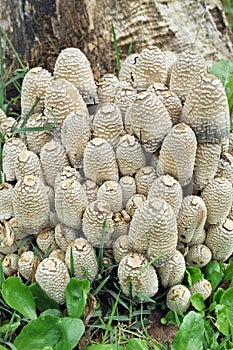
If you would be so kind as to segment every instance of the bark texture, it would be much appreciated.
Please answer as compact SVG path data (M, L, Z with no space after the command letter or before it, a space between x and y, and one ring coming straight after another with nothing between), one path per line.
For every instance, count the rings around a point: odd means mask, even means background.
M126 57L129 45L133 35L133 52L138 52L148 45L156 45L163 50L171 50L178 53L188 49L196 49L204 55L207 61L212 61L220 59L231 59L233 52L231 33L220 0L94 0L0 0L0 25L7 33L22 58L32 66L40 64L52 71L56 57L61 49L70 46L79 47L87 56L94 70L99 69L103 72L116 70L116 64L111 26L114 24L117 39L122 60ZM4 45L5 60L9 63L12 59L10 50Z

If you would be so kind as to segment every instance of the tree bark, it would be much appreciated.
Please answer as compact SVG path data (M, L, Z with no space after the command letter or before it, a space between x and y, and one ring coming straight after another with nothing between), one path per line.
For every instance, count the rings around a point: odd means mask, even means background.
M231 32L224 13L221 0L93 0L0 0L0 25L8 35L20 56L32 66L42 65L49 70L53 69L55 59L61 49L70 46L79 47L87 56L94 70L98 69L104 72L114 72L116 68L116 63L111 26L114 25L120 53L122 60L126 57L128 48L133 36L133 52L139 52L148 45L155 45L164 50L169 50L179 53L187 49L196 49L210 62L221 59L232 59L233 51ZM4 44L4 55L8 65L13 59L12 51Z

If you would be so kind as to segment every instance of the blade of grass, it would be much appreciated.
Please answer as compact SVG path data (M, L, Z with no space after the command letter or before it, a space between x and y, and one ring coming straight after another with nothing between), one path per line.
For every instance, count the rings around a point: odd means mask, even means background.
M105 217L103 224L102 230L102 234L101 239L99 251L97 260L100 272L101 270L102 272L103 265L103 261L104 247L104 243L106 230L107 222L107 217Z
M93 292L92 294L95 296L95 295L99 295L98 294L107 282L109 280L110 276L109 274L99 285Z
M17 52L8 36L4 30L0 27L0 31L1 37L2 35L5 39L7 43L12 51L14 55L14 56L23 70L26 70L26 68L23 63Z
M102 345L105 342L111 329L111 325L112 325L113 318L115 314L117 307L121 292L120 290L117 296L117 298L113 306L111 314L108 322L107 325L104 335L102 339Z
M74 277L74 261L72 247L70 247L70 273L71 277Z
M118 74L120 71L121 66L120 64L120 60L119 49L116 37L115 29L113 23L112 24L112 33L114 42L114 46L116 58L117 66Z

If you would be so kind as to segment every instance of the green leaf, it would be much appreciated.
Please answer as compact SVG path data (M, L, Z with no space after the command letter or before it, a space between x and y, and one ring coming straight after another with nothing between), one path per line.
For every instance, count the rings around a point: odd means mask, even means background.
M66 288L66 304L69 317L78 318L80 318L82 315L86 305L87 295L89 293L90 289L90 282L87 280L78 280L78 279L74 277L72 278L71 278Z
M231 61L227 60L221 60L219 61L214 63L209 71L209 73L214 75L220 79L224 87L225 87L231 76L232 74L233 76L233 64Z
M62 318L63 316L60 310L56 309L48 309L44 311L40 314L40 318L42 316L52 315L50 316L55 316L59 318Z
M233 287L229 288L223 293L221 298L220 300L220 304L226 306L226 314L228 322L231 327L233 327Z
M13 332L20 326L21 322L16 322L12 323L11 321L9 322L8 322L4 324L0 327L0 335L2 334L11 333Z
M7 348L1 345L0 346L0 350L7 350Z
M62 323L62 335L61 339L58 344L55 345L54 350L70 350L74 348L78 343L85 331L85 327L82 320L75 318L71 318L68 317L60 319Z
M168 311L165 317L166 321L171 325L178 326L178 328L181 322L180 319L182 316L170 310L171 311Z
M229 110L231 110L233 105L233 76L231 76L228 82L227 82L225 90L226 90L226 94L228 99Z
M190 287L192 287L193 284L204 278L204 276L200 269L192 266L188 266L186 269L185 273L186 273L189 286Z
M222 296L224 292L225 291L221 288L218 288L216 292L214 293L213 297L213 301L214 301L218 304L219 304Z
M36 310L36 306L31 292L27 286L23 284L19 278L17 277L11 276L13 277L8 277L5 281L2 286L2 295L6 303L14 309L21 313L25 317L33 320L37 318Z
M199 293L195 293L191 295L190 300L190 301L193 306L197 311L201 311L205 309L206 306L204 302L203 298Z
M175 337L171 347L171 350L185 350L189 349L202 350L203 348L204 330L204 321L201 315L200 314L193 311L190 311L184 318L180 328Z
M210 261L203 269L204 274L206 279L210 282L212 286L212 290L215 291L215 290L221 281L224 275L224 266L223 264L216 261Z
M129 350L148 350L148 347L145 340L141 340L137 338L131 338L127 343L126 349Z
M4 284L5 278L2 266L2 262L0 260L0 289L1 291L2 287L3 282Z
M123 347L118 345L119 344L105 344L107 345L101 344L97 344L99 345L91 345L89 346L84 348L83 350L124 350L124 348Z
M222 281L222 282L229 281L233 279L233 258L230 258L226 268L224 271L224 275Z
M40 350L47 346L54 347L60 340L62 336L63 332L63 325L60 318L52 316L43 316L36 319L32 321L25 326L20 333L15 339L14 344L18 350Z
M40 312L42 312L48 309L59 309L59 304L54 300L47 295L47 294L40 286L36 281L35 283L33 283L28 287L32 294L34 298L36 305Z
M217 328L223 335L228 336L229 334L229 324L227 319L227 315L226 311L227 309L225 305L217 305L215 310L216 316L216 320L215 325Z

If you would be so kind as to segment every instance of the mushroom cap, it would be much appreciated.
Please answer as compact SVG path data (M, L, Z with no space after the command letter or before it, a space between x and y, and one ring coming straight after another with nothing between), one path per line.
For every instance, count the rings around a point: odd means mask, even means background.
M119 177L118 166L117 167L116 157L113 149L109 142L101 138L95 138L88 143L84 151L83 167L84 169L85 177L99 184L103 183L105 181L109 180L118 181Z
M137 93L137 91L131 86L130 82L126 85L119 86L116 92L115 96L114 101L116 104L120 109L123 123L125 122L125 117L127 110L129 107L134 101L136 97Z
M94 249L92 245L86 239L82 238L78 238L71 242L67 248L65 258L66 266L70 269L70 253L72 248L73 259L74 265L74 276L79 279L84 279L87 275L91 282L94 280L98 273L98 265Z
M65 262L65 252L61 249L57 248L59 249L55 249L50 252L49 257L53 258L57 258L64 262Z
M142 194L146 196L148 195L148 192L152 184L156 178L157 177L155 169L151 166L146 166L141 168L136 172L135 177L135 179L137 191L137 193Z
M57 248L57 245L55 239L54 230L48 229L44 229L37 235L36 240L38 246L40 250L44 253L50 252L51 251Z
M146 200L146 197L144 195L135 193L136 194L131 197L126 204L126 206L125 208L127 213L132 217L134 215L138 208L142 206Z
M4 273L7 277L15 274L18 270L18 262L19 258L18 254L12 253L5 255L3 259L2 260L2 268Z
M204 201L206 205L207 211L207 221L211 224L215 224L226 218L230 211L233 196L232 185L230 181L224 177L216 177L208 183L201 193L201 197Z
M210 282L208 280L204 279L198 281L193 284L190 290L191 294L198 293L202 296L204 301L209 297L212 291L212 287Z
M195 195L191 195L184 198L181 205L177 219L178 233L178 237L179 241L184 243L189 244L192 239L201 232L202 232L206 221L207 215L207 209L205 203L201 197Z
M205 241L205 245L211 250L212 254L212 259L214 260L221 261L225 261L230 257L233 252L233 222L232 220L227 218L216 224L210 225L207 231L206 239Z
M177 312L178 314L183 313L188 309L190 302L190 298L191 294L188 288L181 284L177 284L179 285L172 286L169 290L167 294L166 301L167 307L171 310Z
M84 151L87 144L91 138L91 132L90 125L86 117L75 112L72 112L67 116L62 125L61 134L61 141L66 150L66 152L73 167L77 168L81 166L83 161Z
M119 183L115 181L105 181L99 188L97 194L97 199L99 200L103 200L107 201L110 206L111 210L111 211L115 213L120 211L122 209L122 189Z
M26 150L24 150L17 154L17 155L15 159L15 171L16 179L19 180L23 177L25 176L32 175L36 176L42 180L43 182L44 180L40 159L34 152Z
M10 184L5 182L0 184L0 220L4 219L2 218L9 219L13 216L13 201L12 203L13 197L13 186Z
M84 190L85 190L88 201L88 203L92 202L96 200L97 200L97 194L99 187L94 181L87 179L82 183Z
M180 100L178 96L173 92L168 90L163 90L165 91L160 91L158 94L158 96L166 108L168 112L171 119L173 125L174 125L180 122L180 120L182 113L182 105Z
M136 183L134 177L127 175L120 177L119 183L122 189L122 205L124 209L126 205L126 204L131 197L136 194Z
M65 304L66 287L70 279L69 273L67 268L64 262L57 258L50 257L44 259L38 266L35 276L36 281L40 286L50 297L56 301L61 304Z
M113 214L114 231L111 236L111 240L114 242L119 236L128 234L129 227L129 223L131 220L131 218L129 216L130 220L129 221L125 220L125 218L120 211Z
M41 131L27 132L25 136L26 136L26 141L27 147L29 150L38 154L40 153L42 147L50 140L51 136L47 131L48 130L45 130ZM26 126L29 127L42 127L46 125L47 125L47 119L42 113L38 113L36 114L32 114L28 120Z
M218 168L216 174L217 177L223 177L227 178L233 185L233 155L227 152L223 153L222 154L218 164Z
M186 261L189 265L194 266L198 268L202 268L204 266L208 264L212 257L212 255L211 251L206 245L202 244L198 244L189 247L189 250L185 258L186 258Z
M121 64L121 68L119 74L119 79L120 81L124 81L131 80L132 76L132 70L137 59L138 55L137 53L133 53L135 54L131 54L125 58L125 59Z
M137 139L132 135L130 135L126 134L120 138L119 142L116 148L116 157L120 172L123 176L129 175L133 175L135 172L146 164L146 160L144 152L141 145Z
M186 266L184 257L180 251L176 250L173 256L173 257L160 267L157 270L159 276L161 280L161 283L164 288L171 287L182 282L185 272Z
M153 266L149 265L149 261L141 254L134 253L130 253L123 257L120 262L118 268L118 277L120 285L122 290L125 295L130 296L130 288L133 297L138 293L143 293L149 297L153 297L157 293L158 289L158 281L156 272ZM131 289L130 286L130 281L131 283Z
M105 74L99 82L98 80L97 87L98 99L99 103L103 103L114 102L114 100L116 93L117 87L119 83L118 78L113 75L114 78L116 78L116 82L115 79L112 82L111 79L106 79L105 76ZM116 83L117 81L117 85Z
M135 212L130 225L129 234L129 248L135 251L146 254L147 257L151 260L156 258L153 264L156 266L161 266L173 256L175 252L177 243L177 226L174 213L170 205L162 198L159 197L146 200L142 206Z
M221 143L209 143L205 142L203 143L198 143L197 146L195 161L193 175L193 186L195 190L202 190L208 183L211 180L215 177L217 170L220 158L221 150Z
M157 171L158 175L168 174L172 176L178 180L182 186L186 186L191 182L192 178L195 159L196 149L197 145L196 138L194 133L190 127L184 123L181 123L174 126L164 139L161 149L157 166Z
M18 263L18 270L19 272L26 280L31 281L34 273L37 262L36 258L33 252L31 251L25 251L19 256Z
M67 226L61 223L60 223L56 225L54 235L56 243L60 249L62 249L65 253L70 243L76 239L78 231Z
M2 151L2 167L6 182L7 181L14 181L16 180L15 169L15 161L16 157L21 151L26 150L27 150L25 143L21 140L17 138L11 138L4 143Z
M138 93L132 105L128 108L126 116L126 121L129 117L131 127L130 128L131 131L143 145L147 152L153 153L157 151L161 145L165 137L172 127L171 119L165 107L162 102L155 94L148 91L143 91Z
M223 86L220 80L216 76L210 75L205 75L190 91L185 102L183 109L182 120L190 126L195 133L198 142L216 142L221 141L229 137L230 125L230 118L227 97Z
M129 244L128 235L126 234L127 235L122 235L117 238L113 243L113 253L114 259L117 265L118 264L119 264L123 257L130 253L129 251L128 244Z

